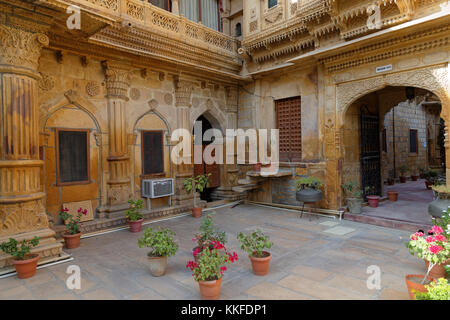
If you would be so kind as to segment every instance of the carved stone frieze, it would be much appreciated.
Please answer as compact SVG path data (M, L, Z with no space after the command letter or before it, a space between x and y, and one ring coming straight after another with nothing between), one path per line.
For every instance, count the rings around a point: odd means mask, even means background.
M38 200L20 203L4 204L0 207L0 237L18 233L36 230L48 227L48 221L45 208L42 199L38 199Z
M45 34L39 33L33 33L11 27L1 24L0 27L0 64L29 68L35 71L38 67L38 61L41 54L41 49L49 44L49 39Z
M100 86L97 82L93 81L89 81L86 85L86 93L91 97L97 96L100 92Z
M186 80L182 80L176 79L174 80L175 94L175 105L178 107L190 107L191 105L191 96L193 89L194 91L195 84L194 82Z

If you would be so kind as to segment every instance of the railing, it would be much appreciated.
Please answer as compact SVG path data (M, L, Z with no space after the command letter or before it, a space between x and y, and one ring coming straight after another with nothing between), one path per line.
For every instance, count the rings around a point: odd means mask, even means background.
M129 19L150 28L160 30L161 34L177 37L182 41L192 39L209 46L222 49L234 54L237 50L237 40L229 36L209 28L199 23L194 22L188 19L183 16L174 14L151 4L146 1L138 0L72 0L72 1L95 10L112 15L119 16L125 19Z

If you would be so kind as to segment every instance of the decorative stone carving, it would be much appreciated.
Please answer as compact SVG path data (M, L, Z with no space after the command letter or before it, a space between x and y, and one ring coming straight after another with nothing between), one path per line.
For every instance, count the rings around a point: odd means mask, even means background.
M149 101L148 102L148 106L149 104L150 111L154 111L158 106L159 104L157 100L153 99Z
M100 132L96 132L95 131L94 136L96 142L96 146L99 147L102 145L102 133Z
M225 88L226 94L226 112L232 112L236 113L238 108L238 91L237 86L228 86Z
M49 39L45 34L39 33L33 33L14 28L1 24L0 27L0 65L12 65L18 67L23 67L35 70L38 68L38 62L41 52L42 47L49 45Z
M127 94L130 83L130 75L131 71L129 67L118 64L109 61L104 63L106 80L106 87L108 96L117 97L128 100Z
M100 87L98 83L94 81L91 81L86 84L86 93L91 97L97 96L100 92Z
M136 88L131 88L130 91L130 98L133 100L139 100L139 99L141 95L140 90Z
M18 233L31 231L48 227L48 221L44 205L41 199L33 201L20 203L8 204L0 206L0 237Z
M175 103L177 107L190 107L191 105L191 95L194 88L195 84L194 82L190 81L175 79L174 83L175 89Z
M251 21L249 24L249 30L251 33L256 31L258 28L258 22L256 19L255 21Z
M41 73L41 78L38 83L40 89L44 91L49 91L54 88L55 82L54 77L50 75Z
M173 98L172 94L167 93L167 94L164 95L164 101L166 104L171 106L173 103Z

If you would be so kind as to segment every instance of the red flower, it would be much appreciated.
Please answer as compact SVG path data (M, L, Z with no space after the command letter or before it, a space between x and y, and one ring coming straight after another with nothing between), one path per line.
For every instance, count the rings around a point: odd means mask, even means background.
M201 248L197 247L198 248L195 248L193 252L193 256L195 257L201 252Z
M411 236L411 240L417 240L418 239L417 236L413 235Z
M186 268L188 268L192 271L199 266L193 261L189 261L186 266Z
M227 270L227 267L226 266L222 266L221 268L220 266L220 271L222 272Z
M446 237L440 234L439 234L435 236L435 240L437 241L446 242Z
M413 234L417 237L420 237L425 235L421 232L415 232L415 234Z
M77 212L80 213L82 210L82 208L79 208Z
M441 246L437 245L431 245L429 249L430 252L434 254L436 254L440 252L440 250L441 252L443 248Z
M82 212L84 216L85 215L87 214L87 209L86 209Z
M232 263L238 260L238 256L236 252L231 253L233 254L228 253L229 259Z
M433 242L436 240L431 236L427 236L426 238L426 242L429 243Z
M431 231L435 234L439 234L443 233L443 231L442 227L434 225L435 226L433 226Z

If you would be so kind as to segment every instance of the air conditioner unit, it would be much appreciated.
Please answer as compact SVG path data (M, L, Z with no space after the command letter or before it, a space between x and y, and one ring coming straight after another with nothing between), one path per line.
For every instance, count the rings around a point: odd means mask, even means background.
M151 199L164 197L174 195L174 179L170 178L166 178L164 179L160 179L142 180L142 197L145 198L151 198Z

